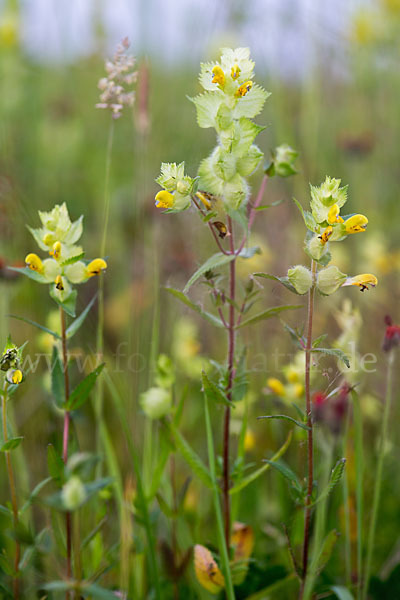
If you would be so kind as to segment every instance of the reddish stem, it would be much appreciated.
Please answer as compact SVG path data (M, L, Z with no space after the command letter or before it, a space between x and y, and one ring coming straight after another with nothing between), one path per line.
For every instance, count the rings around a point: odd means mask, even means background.
M311 398L310 379L312 336L313 316L314 306L315 284L316 269L317 265L315 261L312 261L311 268L313 280L313 284L309 292L308 299L307 334L305 352L306 356L305 365L305 384L306 406L308 432L307 435L307 452L308 474L304 530L303 553L303 564L302 579L299 596L299 600L303 597L304 590L308 567L308 560L310 536L311 508L313 485L313 428Z
M253 225L257 210L262 201L268 179L268 175L264 175L255 201L253 205L251 206L250 211L248 217L248 232L249 234ZM247 240L247 236L245 235L242 240L240 246L236 252L237 256L242 250Z
M68 361L67 347L66 324L64 310L60 307L61 330L63 361L64 380L65 392L65 401L67 404L69 397L69 384ZM72 532L71 513L67 511L65 516L66 530L66 540L67 562L67 576L69 580L72 576ZM63 459L65 465L68 459L68 446L70 422L70 413L67 409L64 414L63 445ZM66 590L66 599L70 599L70 593Z

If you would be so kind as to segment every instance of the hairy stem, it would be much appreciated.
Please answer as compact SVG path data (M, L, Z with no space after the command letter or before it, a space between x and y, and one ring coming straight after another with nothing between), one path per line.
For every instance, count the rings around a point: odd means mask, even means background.
M232 392L234 373L235 341L235 302L236 280L236 258L230 262L229 289L229 299L230 297L228 328L228 381L226 391L227 397L230 402L232 401ZM226 406L224 417L223 442L223 500L225 540L229 555L230 541L230 498L229 494L230 480L229 448L230 436L230 406ZM230 252L234 254L234 236L232 219L228 216L228 225L230 233Z
M66 329L66 323L64 310L60 306L61 331L62 343L63 363L65 398L66 403L68 402L70 390L69 383L68 361ZM70 512L66 512L65 516L66 536L67 566L67 577L72 578L72 520ZM70 423L70 413L67 409L64 414L63 445L63 459L65 465L68 459L68 447ZM67 590L66 595L67 600L70 598L70 594Z
M381 494L382 482L383 468L385 453L385 445L388 438L388 432L390 412L392 397L392 381L394 357L394 352L391 350L388 357L388 361L386 381L386 389L384 410L383 414L376 471L372 509L368 539L364 581L362 597L363 600L367 598L371 568L372 558L375 539L377 520Z
M19 518L15 479L11 459L10 452L6 451L5 454L10 490L13 516L14 529L16 529L19 522ZM17 600L19 599L19 566L21 550L19 541L16 539L14 566L15 576L13 579L13 597ZM6 382L4 389L4 393L2 397L2 414L3 436L4 444L8 442L7 419L7 398L8 400L7 391L8 385Z
M307 489L304 528L303 549L303 559L302 582L301 581L299 600L303 597L308 565L308 561L310 537L311 506L312 497L314 469L313 458L313 426L311 400L310 378L311 362L312 334L314 305L315 287L315 281L317 265L315 261L312 261L311 267L313 283L308 295L307 333L305 353L305 388L306 404L307 424L308 428L307 437Z

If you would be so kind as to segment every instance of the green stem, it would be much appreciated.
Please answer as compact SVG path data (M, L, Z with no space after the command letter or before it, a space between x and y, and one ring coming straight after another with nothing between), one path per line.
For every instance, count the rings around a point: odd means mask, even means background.
M307 424L308 428L307 437L307 461L308 467L306 504L304 526L303 557L303 566L302 579L299 596L299 600L303 598L308 566L308 560L310 537L310 532L311 510L314 471L313 452L313 428L310 381L311 361L312 335L315 288L315 283L317 267L317 263L312 260L311 267L313 283L308 295L307 335L305 353L306 357L305 362L305 386L306 404Z
M352 392L353 408L355 447L355 460L356 482L356 503L357 525L357 600L361 600L362 588L362 566L363 534L363 486L364 468L363 445L363 429L362 414L358 394L353 390Z
M388 437L388 432L389 420L392 396L392 380L394 357L393 349L389 354L388 359L385 402L381 430L378 458L376 470L374 492L371 517L367 546L363 592L362 597L363 600L367 598L371 570L371 566L374 546L377 520L381 493L384 458L385 454L385 447Z
M14 529L17 529L19 521L19 517L15 479L11 459L10 452L6 451L5 454L9 483L13 515ZM15 576L13 579L13 593L14 599L19 600L19 566L21 550L19 541L16 539L14 566ZM4 387L4 392L2 398L2 414L3 436L4 444L8 442L7 419L7 403L8 397L7 393L8 385L7 382Z
M345 577L346 586L350 589L351 583L351 575L352 571L351 556L351 534L350 511L349 483L348 480L348 468L346 468L342 480L343 505L344 509L344 527L345 531L344 536L344 555ZM350 411L348 411L347 414L343 439L343 446L342 455L347 456L348 445L349 441Z
M220 550L221 566L225 579L225 587L228 600L235 600L235 595L231 575L228 552L228 548L226 542L224 525L220 501L219 488L216 477L216 473L214 447L208 401L206 395L204 395L205 407L205 415L207 438L207 443L210 474L213 485L213 496L214 508L216 516L219 545Z
M103 231L100 252L101 257L105 257L110 211L110 177L111 161L114 133L114 120L111 119L108 137L106 157L105 170L104 201L103 226ZM101 275L98 279L98 318L97 329L96 352L98 364L102 363L104 350L104 279ZM95 410L97 426L96 433L96 445L97 453L101 455L101 429L100 425L103 419L103 407L104 387L103 378L101 377L97 380L96 391ZM99 469L101 469L101 463L99 462Z

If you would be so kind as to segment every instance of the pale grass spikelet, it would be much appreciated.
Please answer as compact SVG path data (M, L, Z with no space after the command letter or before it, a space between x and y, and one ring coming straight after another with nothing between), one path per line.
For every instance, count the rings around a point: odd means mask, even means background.
M119 119L122 115L122 111L125 106L133 106L135 95L134 91L127 89L135 83L137 76L137 72L133 70L136 60L134 56L126 53L130 45L128 38L124 38L117 48L113 58L106 60L105 64L106 76L101 78L98 83L98 87L101 91L100 98L100 102L96 104L96 108L107 109L111 110L113 119Z

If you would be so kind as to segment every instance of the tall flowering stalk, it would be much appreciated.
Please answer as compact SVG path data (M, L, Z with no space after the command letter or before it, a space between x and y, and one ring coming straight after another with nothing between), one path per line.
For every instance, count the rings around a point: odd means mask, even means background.
M283 283L291 292L308 296L308 304L305 336L299 336L298 342L305 352L305 419L307 434L306 487L302 489L296 478L296 483L301 501L304 505L304 529L302 555L302 565L298 573L301 582L299 596L300 600L310 596L317 569L314 564L310 572L309 550L310 546L312 509L316 501L314 495L314 436L312 403L311 398L312 394L310 380L312 368L312 353L319 353L336 356L350 366L347 356L338 348L320 348L319 341L313 342L314 301L316 292L323 296L328 296L345 286L357 286L362 292L377 285L377 278L371 274L348 276L340 271L335 265L330 265L331 259L330 247L332 243L343 241L349 235L365 232L369 220L362 214L341 215L341 210L347 200L347 187L340 187L340 180L328 177L319 187L311 186L310 211L303 210L300 204L296 201L307 228L305 251L311 260L311 268L300 265L290 268L286 277L271 277ZM335 466L332 476L339 477L339 473ZM342 473L344 465L343 461L337 467Z
M15 477L10 452L18 446L22 438L14 437L9 439L9 427L7 419L7 404L10 399L11 395L23 380L23 374L21 369L22 355L22 349L13 344L9 338L0 359L0 369L4 374L3 390L1 390L2 404L2 433L3 441L1 450L5 455L11 499L14 529L18 537L17 529L19 522L19 513ZM18 600L20 596L19 575L19 566L21 554L21 547L17 536L15 542L14 568L13 587L13 597Z
M252 257L259 249L247 247L248 237L264 195L268 177L277 174L289 175L295 172L292 163L297 154L287 146L280 147L267 167L257 197L251 202L248 177L256 170L263 158L263 153L253 141L264 128L251 120L260 113L269 94L254 81L254 65L248 48L223 49L219 62L202 63L199 80L204 92L191 99L196 108L198 125L202 128L214 128L217 135L217 143L211 154L200 163L197 177L193 178L185 173L185 163L163 163L157 182L162 188L155 197L156 206L165 210L166 214L176 213L194 207L213 237L218 250L191 277L182 292L169 288L171 293L217 326L225 329L227 334L227 353L225 365L220 365L218 381L213 381L203 372L203 389L207 397L224 404L222 447L222 489L217 488L215 459L207 403L206 418L210 471L205 480L214 491L214 506L216 514L222 574L214 560L215 568L208 569L210 552L202 546L195 546L196 575L202 585L215 593L225 587L228 598L234 598L233 585L243 581L248 569L242 567L241 573L234 571L239 561L247 563L252 550L252 543L247 543L252 528L245 529L246 550L243 554L236 536L237 523L232 534L230 500L232 485L230 434L230 420L233 403L243 397L244 366L237 356L237 329L246 324L242 318L251 307L257 294L251 280L245 288L244 297L238 298L236 265L238 260ZM186 293L199 278L204 278L219 317L207 314L187 298ZM217 270L224 266L229 268L227 289L222 288L222 281ZM183 448L187 449L187 441L184 446L179 433L173 428L174 440ZM220 519L220 494L222 492L222 518ZM272 312L261 317L266 319L276 313ZM278 311L293 307L278 307Z
M72 329L68 330L66 323L66 314L75 318L75 307L77 295L77 290L72 286L84 283L94 276L99 275L108 267L104 259L100 258L89 261L84 259L85 254L81 246L76 245L83 232L83 216L74 222L71 221L66 204L57 205L49 212L39 212L42 227L35 229L28 227L41 250L47 251L51 258L42 259L35 253L29 253L25 258L26 268L14 269L40 283L49 285L50 297L59 305L61 327L62 360L64 383L64 398L59 400L64 410L64 417L62 451L62 460L67 466L70 434L70 425L71 413L68 362L67 339L79 328L92 304L90 304L76 321ZM72 578L72 532L71 513L68 509L65 514L67 567L67 578ZM57 334L53 334L57 339L61 338ZM65 593L69 598L69 592Z

